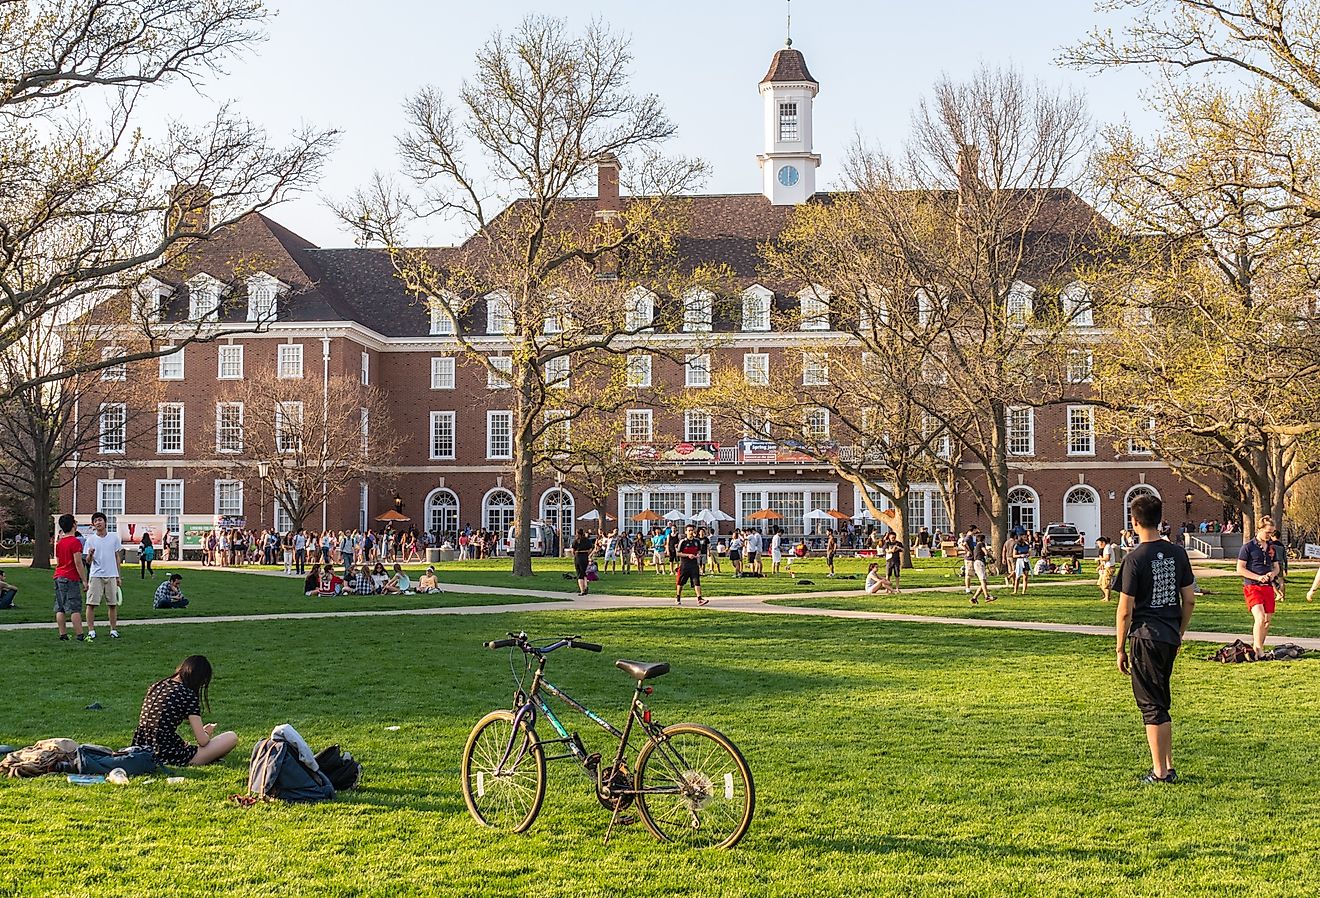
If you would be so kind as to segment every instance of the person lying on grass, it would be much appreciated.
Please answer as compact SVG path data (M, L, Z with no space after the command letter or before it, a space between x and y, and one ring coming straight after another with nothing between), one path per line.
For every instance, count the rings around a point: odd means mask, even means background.
M172 676L154 683L146 693L132 744L151 748L155 758L160 764L201 766L221 759L237 746L237 736L232 730L215 735L215 723L202 724L201 710L210 711L209 686L213 671L206 656L192 655L182 661ZM196 745L185 742L176 731L184 721L188 722L197 741Z

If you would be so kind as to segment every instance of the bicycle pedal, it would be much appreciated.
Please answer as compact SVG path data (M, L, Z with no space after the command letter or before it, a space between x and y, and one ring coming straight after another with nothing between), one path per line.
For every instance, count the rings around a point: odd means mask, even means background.
M589 770L594 771L599 767L602 757L600 753L592 753L584 760L584 767Z

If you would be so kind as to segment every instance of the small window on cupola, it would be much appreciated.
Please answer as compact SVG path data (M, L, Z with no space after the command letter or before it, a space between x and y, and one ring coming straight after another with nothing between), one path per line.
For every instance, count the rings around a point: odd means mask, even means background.
M795 142L799 140L798 104L794 102L780 102L779 107L779 141L784 142Z

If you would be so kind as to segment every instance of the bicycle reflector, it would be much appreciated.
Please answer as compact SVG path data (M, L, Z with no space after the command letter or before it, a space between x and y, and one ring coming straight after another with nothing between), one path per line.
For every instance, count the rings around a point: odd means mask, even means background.
M651 722L651 710L647 707L643 712L643 719L645 723L650 724Z
M652 695L654 691L653 687L647 686L643 688L644 694L648 695Z

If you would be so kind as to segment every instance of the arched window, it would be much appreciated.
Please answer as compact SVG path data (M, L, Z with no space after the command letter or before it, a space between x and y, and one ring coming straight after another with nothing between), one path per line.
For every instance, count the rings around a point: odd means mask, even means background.
M1009 525L1011 529L1019 529L1029 532L1033 532L1040 529L1039 498L1033 489L1023 486L1019 486L1010 490L1007 497L1009 514Z
M1124 496L1124 528L1130 530L1134 529L1131 514L1131 505L1134 500L1142 496L1152 496L1159 499L1160 494L1154 487L1144 484L1139 484L1130 488Z
M513 495L507 490L498 488L488 492L483 499L482 508L482 526L488 530L494 531L500 538L505 537L514 520L515 514L515 501Z
M1099 495L1092 487L1085 485L1077 485L1072 487L1065 493L1063 509L1063 522L1074 526L1084 536L1084 544L1093 545L1096 538L1101 535L1101 521Z
M458 530L459 512L459 502L455 493L449 489L439 488L428 494L425 503L425 523L427 531L436 534L443 539L446 534L453 534Z
M1015 323L1025 323L1032 319L1033 311L1033 299L1037 289L1020 280L1013 283L1005 300L1006 316L1009 321Z
M560 535L560 546L569 546L572 542L576 520L574 498L568 490L560 488L552 488L543 494L540 504L540 516Z

